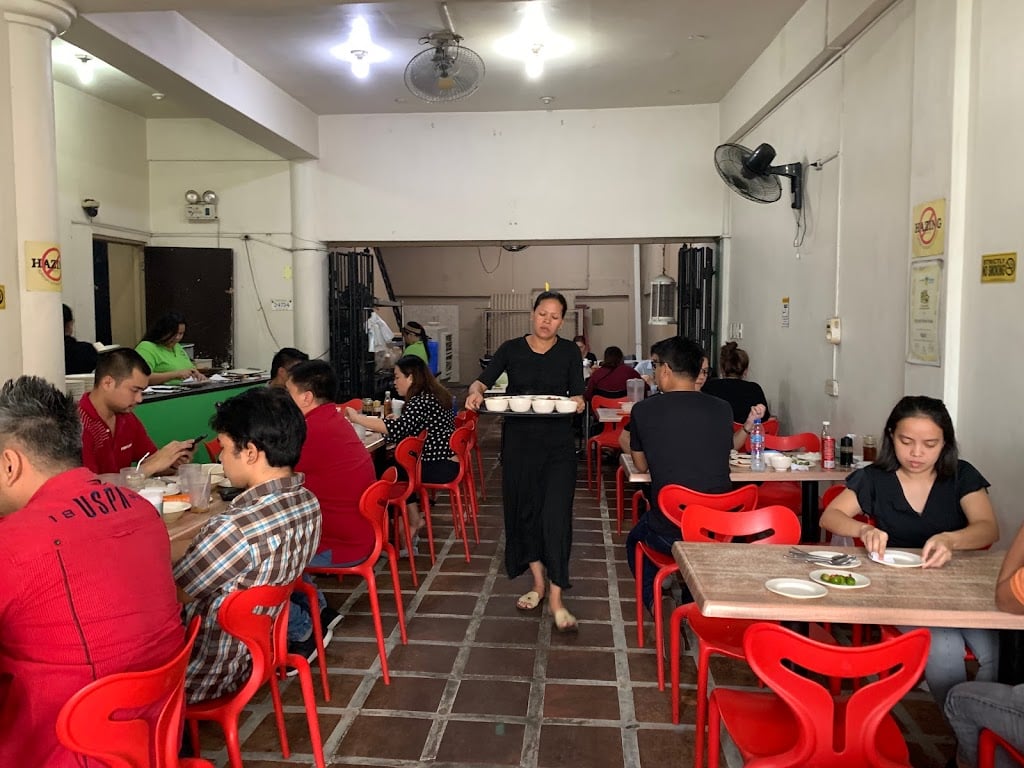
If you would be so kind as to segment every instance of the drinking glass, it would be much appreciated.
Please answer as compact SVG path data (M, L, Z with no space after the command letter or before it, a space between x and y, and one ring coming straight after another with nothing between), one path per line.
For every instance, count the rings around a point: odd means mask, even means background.
M193 510L204 510L209 507L211 492L211 483L209 475L201 473L199 477L194 479L190 479L188 486L189 501L192 506Z
M128 467L120 469L120 485L137 491L142 489L146 479L146 475L140 470L134 467Z

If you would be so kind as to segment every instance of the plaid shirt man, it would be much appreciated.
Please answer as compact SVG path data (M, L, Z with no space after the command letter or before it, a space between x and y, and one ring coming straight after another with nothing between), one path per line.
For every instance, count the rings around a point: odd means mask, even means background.
M262 585L286 585L297 579L316 552L321 532L321 511L316 497L303 487L304 475L298 473L289 477L265 482L250 488L234 499L224 513L213 516L201 530L184 556L174 567L174 577L179 587L195 599L185 607L186 625L196 614L204 617L189 663L186 678L187 699L190 704L235 692L250 675L251 663L249 653L241 642L221 630L217 620L218 608L231 591Z

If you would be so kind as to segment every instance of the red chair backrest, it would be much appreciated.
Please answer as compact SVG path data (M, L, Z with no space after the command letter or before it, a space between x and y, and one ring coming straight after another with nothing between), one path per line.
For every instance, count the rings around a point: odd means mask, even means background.
M822 497L820 505L822 510L826 509L847 487L843 484L838 484L830 487L826 490Z
M774 417L762 422L762 427L763 425L765 435L777 435L779 428L779 421ZM739 422L733 422L733 429L734 433L738 431L743 427L743 423Z
M222 446L218 438L215 438L204 443L204 446L209 456L211 462L218 462L220 454L222 450Z
M682 519L682 538L688 542L708 542L721 543L731 537L741 536L746 537L757 536L755 544L796 544L800 542L801 524L796 514L787 507L776 505L751 510L735 511L725 511L694 504L686 506ZM759 536L769 531L769 536Z
M450 448L457 458L459 462L459 470L456 478L446 485L454 485L462 482L468 467L471 466L470 448L474 437L474 427L466 426L456 428L449 441Z
M803 450L809 452L816 452L820 451L820 440L819 436L813 433L807 432L786 436L770 435L766 433L765 440L765 448L770 450L787 451Z
M73 695L62 707L56 725L58 740L68 749L76 753L102 760L111 768L169 768L178 766L181 721L184 705L184 681L190 654L201 623L198 616L189 626L183 647L165 664L152 670L113 674L96 680ZM154 723L140 717L126 718L126 713L136 714L141 710L158 707L159 711Z
M683 508L693 504L724 511L739 511L752 510L757 507L757 486L750 484L730 492L721 494L709 494L695 491L680 485L671 484L663 487L659 493L658 504L663 514L678 525L682 525Z
M251 656L251 676L233 697L236 701L247 702L269 678L274 669L276 635L280 632L280 623L286 632L287 624L287 608L292 588L291 583L284 585L260 585L233 591L223 601L218 611L218 622L225 631L238 639L245 645Z
M471 425L475 426L479 418L479 414L477 412L468 410L462 410L454 416L454 422L457 427Z
M374 547L366 559L371 562L375 562L387 540L388 522L387 510L393 482L382 478L369 486L363 493L359 502L359 511L362 516L369 521L374 531L375 537Z
M798 724L798 739L787 752L773 757L773 765L894 765L879 754L877 732L884 717L918 681L926 663L931 636L926 629L916 629L888 642L858 646L825 645L774 624L758 623L748 629L744 637L744 650L749 665L761 680L788 705ZM806 670L826 678L859 678L862 685L847 697L835 700L826 686L806 675ZM885 675L869 682L862 679L876 675Z
M340 412L344 414L346 408L352 408L358 412L362 412L363 401L359 398L354 398L350 400L336 405L336 409Z
M397 445L394 451L394 457L396 461L406 472L410 483L410 490L419 485L420 479L420 472L419 459L423 449L425 438L412 436L403 439Z

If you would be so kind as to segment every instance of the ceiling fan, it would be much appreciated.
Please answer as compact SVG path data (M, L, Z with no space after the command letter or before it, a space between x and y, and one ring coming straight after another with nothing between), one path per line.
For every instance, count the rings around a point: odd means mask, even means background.
M404 77L407 88L417 97L427 102L436 103L450 102L466 98L478 89L484 78L486 69L482 58L474 51L461 45L463 38L455 32L446 3L440 3L441 16L446 29L421 38L419 42L430 47L414 56L406 66Z

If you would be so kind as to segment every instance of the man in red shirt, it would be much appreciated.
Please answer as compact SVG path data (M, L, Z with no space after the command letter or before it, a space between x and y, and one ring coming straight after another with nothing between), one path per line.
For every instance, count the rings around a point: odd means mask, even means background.
M321 539L317 555L310 566L354 565L366 559L375 544L372 525L359 513L359 500L363 493L376 479L372 458L352 426L338 410L334 401L337 391L337 379L331 366L323 361L315 360L298 364L291 369L286 388L306 420L307 433L296 470L305 474L305 485L319 500L323 518ZM289 624L289 640L297 644L309 643L312 625L305 602L297 595L293 602ZM318 593L324 632L337 624L340 618L332 609L327 608L323 593ZM295 649L307 657L315 645Z
M121 348L99 355L95 368L94 388L79 401L79 414L82 424L82 458L84 466L99 474L116 473L150 454L140 467L146 475L160 474L190 460L194 446L193 441L172 441L159 450L148 435L142 423L131 411L142 401L142 394L147 386L151 369L142 357L133 349Z
M38 377L21 377L0 388L0 766L24 768L78 768L79 758L58 744L55 728L58 712L71 695L96 679L113 673L152 668L167 662L185 640L170 563L170 546L166 527L152 505L128 489L102 483L92 472L80 466L80 427L74 401Z

